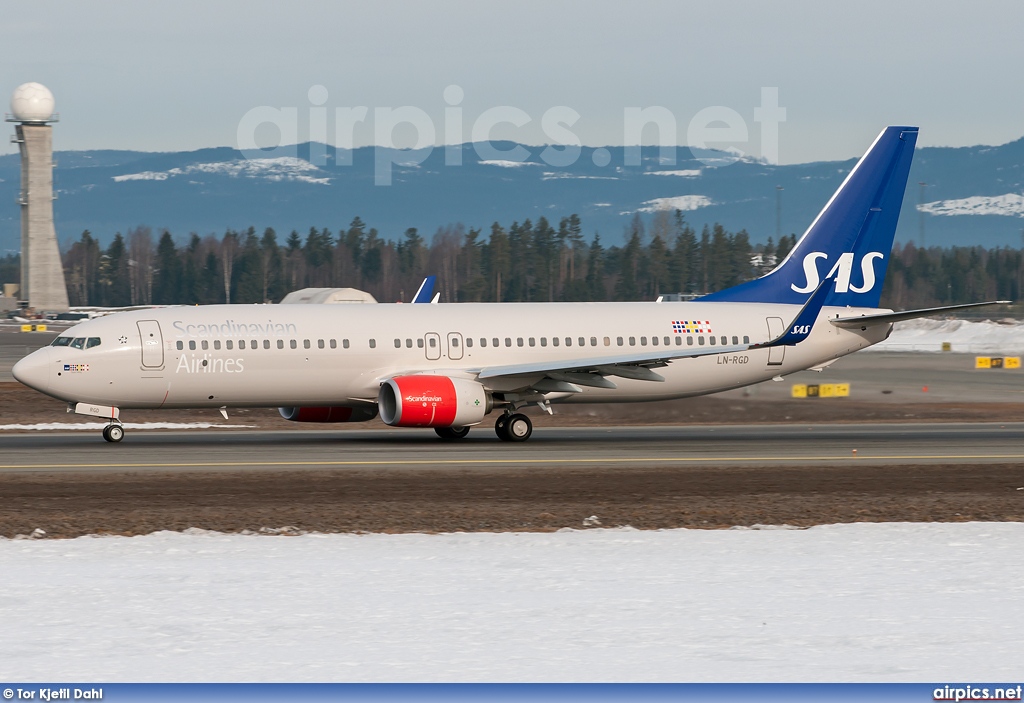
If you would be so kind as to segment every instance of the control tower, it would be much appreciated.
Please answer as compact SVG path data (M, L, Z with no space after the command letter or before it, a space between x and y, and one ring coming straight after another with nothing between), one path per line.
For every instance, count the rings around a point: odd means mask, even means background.
M21 157L21 189L18 201L21 207L21 265L20 304L39 312L47 311L62 312L68 310L69 304L62 263L56 237L53 216L53 192L52 123L58 121L53 95L46 87L38 83L26 83L15 89L11 101L11 112L5 120L16 123L16 135L11 139L19 145Z

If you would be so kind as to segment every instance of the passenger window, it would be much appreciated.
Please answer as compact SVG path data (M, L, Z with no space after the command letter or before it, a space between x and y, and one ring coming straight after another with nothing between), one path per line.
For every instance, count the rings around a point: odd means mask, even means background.
M579 337L578 339L578 343L581 347L586 345L586 341L584 337Z
M499 346L499 338L492 338L492 346L497 347Z
M219 340L214 340L213 345L214 349L216 350L220 350L221 348L221 341Z
M226 349L228 350L232 350L233 348L233 341L231 340L226 340L225 345Z
M749 340L749 336L744 336L743 339L743 343L745 344L749 344L750 342Z
M277 348L279 349L283 349L284 347L284 340L282 339L278 339L277 342ZM215 348L219 348L219 346L215 341Z
M691 335L686 338L687 340L687 345L691 347L694 343L694 339Z
M369 346L372 350L376 348L376 340L372 337L369 341Z
M86 349L92 348L101 345L101 338L88 338L86 345Z
M394 345L396 349L400 349L401 347L401 341L399 338L395 338L394 341Z
M702 336L698 336L698 344L702 346L703 345L705 344L705 340L704 336L700 335Z
M406 338L405 343L406 348L410 348L410 350L413 346L413 342L411 338ZM332 341L332 347L333 349L335 345L334 340L330 340Z
M522 347L524 346L524 342L523 338L517 338L517 345L518 347Z
M337 340L332 338L329 342L329 345L331 349L336 349L337 347ZM407 345L411 347L411 340L406 340L410 343Z
M347 349L350 347L350 343L348 339L344 339L342 345L343 343L343 348Z
M505 338L505 346L507 347L511 347L512 345L511 338Z
M733 336L732 339L732 343L733 345L737 345L739 344L737 336Z
M455 348L459 347L459 342L458 337L452 337L450 341L452 347Z
M206 351L207 350L209 349L209 344L207 340L202 340L200 343L202 350Z
M636 338L631 336L630 338L629 336L629 345L631 346L635 346L636 344Z
M560 343L560 339L557 337L553 337L552 340L552 344L554 347L558 347Z
M570 337L566 337L565 340L565 346L570 347L572 346L572 338Z
M317 345L319 349L324 349L325 347L325 341L322 339L318 339Z
M416 341L417 347L421 349L424 348L424 342L422 338L418 338ZM346 343L346 347L347 349L347 345Z
M532 347L536 346L536 339L532 337L531 336L528 340L528 343L531 348Z
M291 349L296 349L297 347L297 340L293 339L289 340L289 345ZM230 345L228 348L230 349Z
M547 338L545 337L541 337L540 340L540 346L542 347L546 347L547 345Z
M190 340L188 344L190 350L196 350L196 343L194 340ZM79 340L75 340L72 344L73 347L76 346L76 342L80 341Z
M429 346L433 349L437 347L437 341L434 337L430 337L428 341Z
M52 342L52 346L59 347L65 347L70 345L73 339L69 337L58 337ZM179 346L178 348L181 349L181 342L178 342Z
M663 338L663 342L665 346L668 346L670 343L670 339L667 335Z
M623 346L624 342L623 337L618 337L616 338L617 346Z
M480 346L482 347L486 347L487 345L487 339L485 338L480 338Z
M604 337L603 342L605 347L610 346L610 338L608 337Z
M710 336L709 340L709 344L713 346L716 345L716 337L714 336Z
M270 349L271 345L269 339L264 339L263 341L263 345L264 349Z
M249 343L250 349L254 350L259 348L259 344L258 340L253 339L255 340L250 340L250 345Z
M654 336L653 336L651 340L652 341L652 345L657 346L659 345L659 341L658 337Z
M176 349L180 351L181 350L183 350L184 346L183 342L179 340L179 341L176 342Z
M642 336L640 339L641 343L641 346L646 346L647 344L647 338L646 336Z
M676 346L681 346L682 342L682 337L680 336L676 336L675 338L675 342Z
M304 349L309 349L311 348L311 344L309 339L304 339L303 341L303 345Z
M473 340L471 337L467 337L466 340L466 347L470 347L469 348L473 347Z
M595 337L591 337L590 340L590 345L593 346L597 346L597 338Z

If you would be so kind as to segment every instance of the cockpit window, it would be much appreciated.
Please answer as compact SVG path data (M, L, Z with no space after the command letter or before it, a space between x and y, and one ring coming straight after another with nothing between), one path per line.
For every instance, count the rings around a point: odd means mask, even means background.
M72 341L72 337L65 337L61 336L56 338L52 343L51 346L60 347L65 347L71 344Z
M101 338L95 337L97 338L88 338L85 349L88 349L99 346L101 343Z
M76 338L71 342L70 347L78 349L83 349L86 339L84 338Z

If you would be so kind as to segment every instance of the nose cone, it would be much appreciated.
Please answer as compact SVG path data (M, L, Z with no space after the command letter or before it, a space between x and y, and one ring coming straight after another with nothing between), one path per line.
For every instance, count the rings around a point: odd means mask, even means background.
M49 388L51 368L49 347L45 347L30 354L16 363L12 370L13 377L23 384L36 390L46 393Z

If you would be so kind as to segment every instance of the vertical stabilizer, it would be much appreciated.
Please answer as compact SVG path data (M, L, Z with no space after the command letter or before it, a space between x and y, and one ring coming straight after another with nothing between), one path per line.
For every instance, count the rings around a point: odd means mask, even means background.
M829 306L878 307L918 133L917 127L890 126L883 131L856 165L784 261L766 276L700 298L707 301L763 302L803 304L823 279L834 276L835 284L824 304Z

